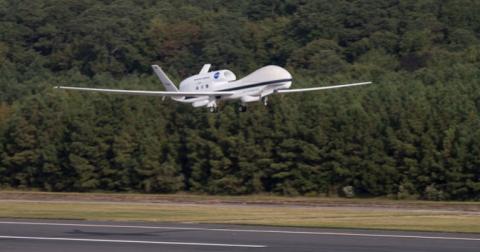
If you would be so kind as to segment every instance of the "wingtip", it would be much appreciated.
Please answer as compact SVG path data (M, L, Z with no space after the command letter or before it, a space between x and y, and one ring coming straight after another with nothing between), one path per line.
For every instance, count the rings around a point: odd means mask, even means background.
M360 85L366 85L373 84L373 81L366 81L368 82L363 82L357 83Z

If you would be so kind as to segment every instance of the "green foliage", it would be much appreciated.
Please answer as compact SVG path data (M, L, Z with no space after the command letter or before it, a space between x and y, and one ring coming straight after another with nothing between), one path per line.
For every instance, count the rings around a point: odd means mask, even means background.
M135 0L83 1L54 0L22 1L0 0L0 186L19 188L36 188L48 191L138 191L151 193L185 191L216 194L244 194L268 192L289 195L388 196L399 198L421 198L433 200L480 200L480 89L479 2L474 0L370 1L305 1L289 0L267 1L139 1ZM240 77L263 65L274 64L284 66L293 73L295 87L372 80L376 85L314 94L299 94L271 97L271 106L251 105L248 113L237 113L233 105L225 104L216 115L184 105L153 98L70 93L51 90L54 85L64 85L152 89L162 88L148 66L155 63L162 65L175 81L197 72L203 63L212 63L214 67L231 69Z

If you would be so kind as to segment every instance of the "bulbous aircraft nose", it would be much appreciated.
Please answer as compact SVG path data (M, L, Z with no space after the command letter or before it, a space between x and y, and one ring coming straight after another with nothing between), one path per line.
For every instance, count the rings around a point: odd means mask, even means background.
M260 82L280 81L284 81L286 82L291 81L292 77L292 75L285 69L279 66L271 65L269 65L261 68L248 75L241 80L247 83Z
M292 76L286 69L279 66L271 65L264 67L266 72L268 72L273 81L274 80L282 81L283 85L281 86L284 88L290 88L293 79Z
M273 77L273 76L279 79L292 79L292 75L285 69L279 66L274 65L270 65L265 67L260 69L264 69L267 72Z

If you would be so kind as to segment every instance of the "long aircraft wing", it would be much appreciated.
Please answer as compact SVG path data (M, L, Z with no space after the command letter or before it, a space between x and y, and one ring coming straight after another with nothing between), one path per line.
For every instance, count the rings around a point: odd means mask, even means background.
M157 91L135 90L109 89L87 88L79 87L73 87L57 86L54 88L68 90L82 91L99 92L103 93L120 94L134 95L147 96L169 96L173 97L190 96L227 96L235 94L232 92L187 92L165 91Z
M371 82L362 82L358 83L346 84L341 85L327 86L310 88L296 89L284 89L274 91L277 93L293 93L302 92L315 91L319 90L332 89L348 87L354 86L367 85L373 83Z

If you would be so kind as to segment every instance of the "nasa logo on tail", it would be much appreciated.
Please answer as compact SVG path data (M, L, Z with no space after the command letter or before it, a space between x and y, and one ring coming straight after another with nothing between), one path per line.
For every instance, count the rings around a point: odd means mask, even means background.
M220 72L216 72L214 75L214 79L218 79L220 74Z

